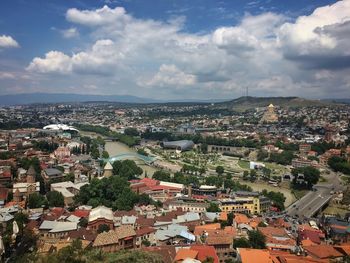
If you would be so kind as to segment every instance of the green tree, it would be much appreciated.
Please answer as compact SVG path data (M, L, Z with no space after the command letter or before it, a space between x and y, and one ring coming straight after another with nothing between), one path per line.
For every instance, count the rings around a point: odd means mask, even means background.
M235 238L233 242L233 246L236 250L236 248L250 248L251 246L249 240L245 239L247 238L242 237L240 238L236 239Z
M262 249L266 248L266 237L258 230L251 230L253 231L248 231L249 242L252 248L258 249Z
M320 171L314 167L308 166L309 167L305 167L295 168L291 171L294 177L292 184L293 187L303 187L303 185L298 185L297 181L296 181L298 174L302 174L304 175L304 179L306 183L306 188L310 188L309 189L319 181L320 175Z
M104 232L108 232L110 229L110 227L106 224L102 224L100 225L99 226L97 232L100 233Z
M104 159L108 159L109 157L109 153L108 152L104 150L102 153L102 158Z
M79 226L82 227L87 227L88 225L88 219L83 217L83 219L82 217L79 221Z
M45 204L45 197L37 193L33 193L29 195L28 202L28 207L32 209L34 208L38 208L43 207L41 206Z
M218 205L217 203L211 202L209 206L206 210L208 211L206 212L221 212L221 210Z
M222 166L217 166L216 169L216 171L218 175L222 175L224 172L224 167Z
M63 197L62 193L55 191L51 191L47 193L46 196L50 207L64 207L65 203L64 202L64 195Z
M152 177L153 179L161 181L165 181L169 182L171 181L171 177L170 173L163 170L161 170L154 172L154 173Z

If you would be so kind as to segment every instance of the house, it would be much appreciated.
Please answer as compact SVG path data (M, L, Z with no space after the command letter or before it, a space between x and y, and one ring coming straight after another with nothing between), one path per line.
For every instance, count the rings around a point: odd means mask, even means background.
M271 250L280 250L285 251L292 252L296 251L297 246L296 241L293 237L288 235L285 228L272 227L268 226L269 227L259 227L258 229L266 238L266 247Z
M98 206L90 211L88 219L88 226L87 228L92 230L97 231L100 226L103 225L107 225L110 229L114 229L114 217L112 209L108 208L104 206Z
M47 169L42 170L41 175L43 178L45 182L49 182L48 181L53 179L57 180L58 179L62 179L64 178L64 174L59 170L55 168L45 168Z
M64 198L65 205L67 205L67 206L73 203L73 199L75 195L76 195L80 192L80 188L85 185L90 183L84 182L86 183L74 183L70 181L64 181L66 182L53 183L50 185L51 191L56 191L62 193L62 194Z
M42 237L47 238L55 239L60 238L65 238L68 236L69 232L77 230L78 225L77 222L68 222L52 221L44 220L41 224L39 228L40 233Z
M93 244L93 248L98 248L105 252L114 252L123 249L128 249L135 248L136 240L136 233L132 227L130 226L124 225L126 226L121 226L115 229L116 230L111 230L107 232L103 232L97 235L97 236Z
M143 245L142 242L145 241L149 242L150 245L154 245L156 244L156 240L155 235L156 229L155 229L151 227L142 227L144 228L137 229L136 232L136 247L140 247Z
M331 260L329 259L336 260L340 260L344 255L333 247L334 246L328 245L315 245L313 246L308 246L304 248L308 255L309 255L313 258L319 260Z

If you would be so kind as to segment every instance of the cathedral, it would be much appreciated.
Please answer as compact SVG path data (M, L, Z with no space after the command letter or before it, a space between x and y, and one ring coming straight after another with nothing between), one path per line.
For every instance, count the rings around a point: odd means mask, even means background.
M264 114L260 121L262 123L274 123L278 122L278 117L276 113L275 112L275 108L273 104L270 104L267 108L267 109Z

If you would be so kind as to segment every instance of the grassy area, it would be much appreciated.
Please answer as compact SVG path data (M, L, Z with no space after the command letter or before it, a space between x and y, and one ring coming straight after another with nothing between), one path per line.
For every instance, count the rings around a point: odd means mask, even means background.
M339 215L343 217L348 211L347 209L344 209L340 207L334 206L336 205L329 205L323 212L324 214Z
M249 162L248 161L240 160L239 159L238 164L242 169L249 169Z
M294 190L292 191L296 198L299 199L300 199L310 191L307 190Z

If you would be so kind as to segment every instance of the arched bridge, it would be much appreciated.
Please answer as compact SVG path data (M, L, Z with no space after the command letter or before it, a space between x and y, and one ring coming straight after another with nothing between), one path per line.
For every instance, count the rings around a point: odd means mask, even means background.
M135 159L135 158L143 161L148 164L154 163L153 162L157 159L155 157L147 156L136 153L123 153L125 154L121 154L113 156L107 159L105 159L105 161L109 161L111 163L118 161L130 159Z

